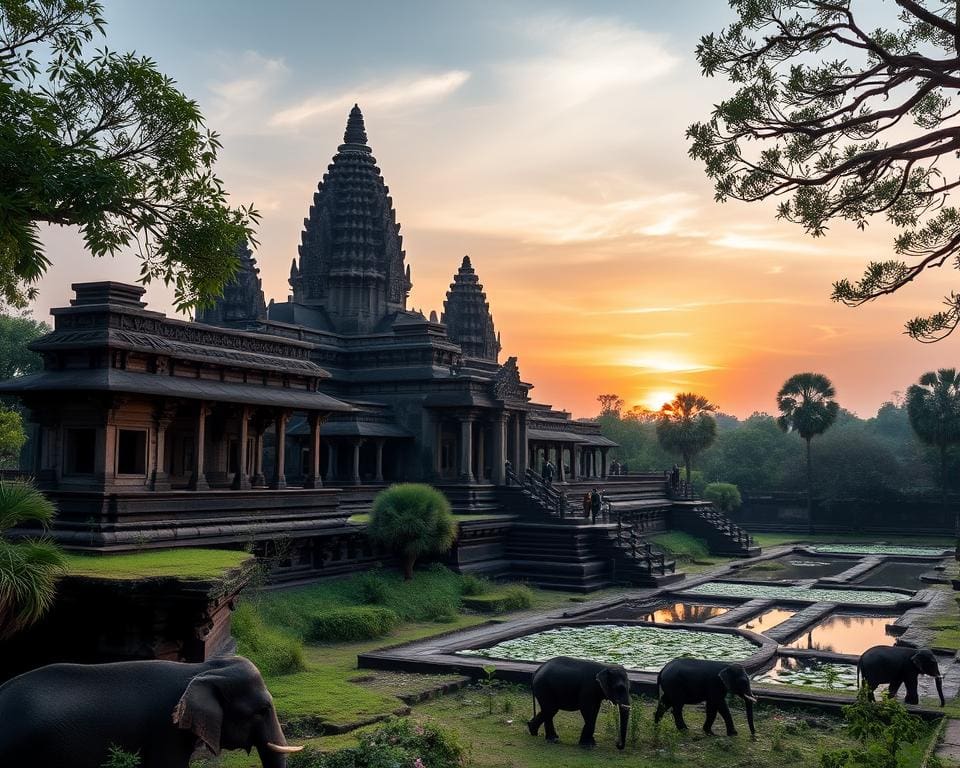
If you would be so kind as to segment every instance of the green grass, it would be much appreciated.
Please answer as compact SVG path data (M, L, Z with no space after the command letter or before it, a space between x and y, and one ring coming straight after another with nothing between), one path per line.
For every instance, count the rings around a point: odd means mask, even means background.
M913 544L944 545L952 550L955 540L950 536L908 536L897 534L822 534L750 532L754 539L763 548L767 548L789 544L818 543L877 543L894 541L901 545Z
M679 531L670 531L650 537L650 541L662 549L677 561L677 570L693 575L712 568L722 563L729 562L732 558L714 556L709 553L709 549L705 541Z
M68 575L95 578L131 580L162 577L177 578L187 580L210 580L223 577L227 572L243 564L252 557L249 553L235 551L182 548L167 550L154 550L134 553L96 556L73 554L66 554L66 571Z

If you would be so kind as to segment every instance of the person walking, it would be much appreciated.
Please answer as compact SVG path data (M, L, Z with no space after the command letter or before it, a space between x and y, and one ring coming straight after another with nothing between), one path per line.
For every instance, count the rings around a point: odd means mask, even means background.
M591 513L592 523L595 524L600 513L602 501L600 493L597 488L593 488L590 495L591 497Z
M583 497L582 501L583 515L585 520L590 518L592 506L592 497L590 492L586 492Z

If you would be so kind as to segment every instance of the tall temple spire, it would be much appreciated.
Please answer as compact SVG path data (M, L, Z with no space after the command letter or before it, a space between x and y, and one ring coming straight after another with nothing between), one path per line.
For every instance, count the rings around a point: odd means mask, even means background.
M464 256L462 263L446 295L442 320L446 324L448 336L460 346L465 356L488 360L496 362L501 348L499 338L495 331L493 320L485 294L468 256Z
M405 267L400 230L390 196L370 149L360 108L355 104L349 115L342 143L319 184L304 224L298 264L291 271L290 279L294 302L323 309L336 331L344 333L362 333L374 330L385 317L405 309L411 286L409 271Z
M213 305L197 312L196 318L198 322L235 327L251 327L266 318L267 313L261 281L256 261L247 243L243 242L238 246L237 253L239 264L236 274L224 287L222 296L218 297Z

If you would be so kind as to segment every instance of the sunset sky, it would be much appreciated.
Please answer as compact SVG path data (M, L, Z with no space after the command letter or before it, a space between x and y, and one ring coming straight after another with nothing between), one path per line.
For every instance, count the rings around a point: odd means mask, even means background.
M469 254L487 293L506 356L515 355L536 399L588 417L597 413L596 394L616 391L630 404L656 407L678 390L700 391L726 412L745 416L756 410L774 411L776 390L794 372L815 369L834 380L841 404L865 417L932 367L960 366L960 337L930 346L903 337L903 321L934 308L958 282L956 271L939 270L900 294L855 310L828 301L833 279L859 276L867 260L889 258L893 233L879 221L864 233L842 225L817 241L774 217L774 204L714 203L712 186L687 153L684 130L730 90L726 82L701 79L693 51L700 35L721 28L732 16L721 0L657 2L274 2L117 1L106 3L108 46L151 56L197 102L225 144L218 170L236 203L253 202L263 215L258 256L266 298L286 298L288 273L314 189L340 142L347 114L354 101L362 108L371 147L393 196L414 284L410 307L438 311L463 254ZM139 268L133 256L94 262L70 231L49 230L44 237L54 264L42 283L35 316L69 301L71 281L100 279L135 280ZM169 295L153 285L146 296L152 308L171 312Z

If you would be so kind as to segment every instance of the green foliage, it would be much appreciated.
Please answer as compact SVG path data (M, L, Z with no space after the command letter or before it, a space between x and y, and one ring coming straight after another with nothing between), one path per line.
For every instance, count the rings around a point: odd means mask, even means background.
M254 662L263 674L276 676L291 674L305 669L302 642L298 639L267 626L254 606L247 602L241 602L232 615L232 633L238 644L238 653Z
M417 768L456 768L463 765L465 760L464 749L451 734L432 724L420 724L404 718L392 720L383 727L361 735L358 746L331 753L324 753L310 747L291 756L287 762L289 768Z
M481 595L471 596L465 595L462 601L463 608L481 613L499 614L517 610L523 610L531 607L533 598L531 590L523 585L511 585Z
M666 551L674 558L682 562L702 561L709 558L709 549L705 541L679 531L672 531L655 535L650 538L656 545Z
M906 396L906 406L911 426L916 434L923 442L934 446L939 450L941 467L940 474L941 489L945 494L948 483L948 447L960 444L960 375L957 370L944 368L934 372L926 372L920 378L919 383L909 386Z
M17 411L8 409L0 406L0 469L16 469L19 465L20 453L27 439L21 414Z
M41 356L28 348L30 343L50 332L50 328L46 323L35 320L26 315L16 315L0 314L0 380L29 374L42 370L43 364Z
M714 482L707 485L704 490L703 495L706 499L714 503L718 509L726 513L729 513L739 508L742 503L741 495L736 485L729 483Z
M462 594L465 596L477 596L487 594L494 587L488 579L470 574L462 574Z
M678 393L672 402L664 406L659 415L656 427L657 437L663 449L681 455L686 469L686 480L691 481L691 464L693 457L705 450L715 441L717 434L717 423L712 413L717 408L704 397L693 393Z
M201 303L220 293L237 269L237 248L252 237L252 224L259 218L253 207L230 208L222 182L213 171L221 145L217 134L206 129L198 105L179 91L150 58L112 52L106 46L90 54L90 45L106 28L101 4L95 0L0 0L0 178L4 179L0 221L0 300L20 308L36 295L36 283L50 265L40 242L40 224L76 225L93 256L113 255L133 246L141 257L141 282L160 280L173 287L179 310Z
M35 623L48 611L54 601L56 581L64 568L64 556L55 544L46 539L28 538L13 540L4 537L4 533L15 526L31 522L45 528L52 522L55 512L55 505L27 481L0 481L0 640Z
M244 552L195 548L191 547L165 550L150 550L134 553L113 554L104 556L75 554L65 554L65 569L70 575L94 578L134 580L152 578L172 578L203 581L220 579L251 560L252 556Z
M834 400L836 393L832 384L826 376L817 373L806 372L793 375L783 385L777 395L777 404L781 415L776 421L784 432L796 432L806 441L824 433L836 420L839 413L839 406Z
M325 610L314 614L310 619L310 625L306 635L307 640L315 642L353 642L377 638L389 633L399 625L400 617L392 610L377 606L352 606Z
M407 579L412 577L413 567L417 559L425 554L444 553L452 546L457 534L457 525L452 514L449 502L441 491L428 485L413 483L404 483L394 485L379 493L374 501L368 531L370 538L397 553L403 562L404 574Z
M141 764L140 755L126 752L116 745L110 745L108 757L106 761L102 764L101 768L140 768Z
M834 219L847 220L862 230L878 216L898 230L893 245L895 258L869 262L859 280L840 279L834 282L832 299L853 307L897 291L930 269L948 263L960 267L960 210L948 204L957 178L941 143L956 141L951 102L955 89L960 30L954 3L898 2L897 14L872 14L873 4L811 0L730 0L736 19L722 31L703 36L695 52L704 75L727 77L736 92L715 105L709 118L688 127L689 152L714 182L717 201L778 199L777 217L800 224L812 236L824 235ZM907 322L907 334L927 342L945 337L960 324L960 294L952 292L943 300L943 310ZM867 28L874 18L887 21L891 27Z

